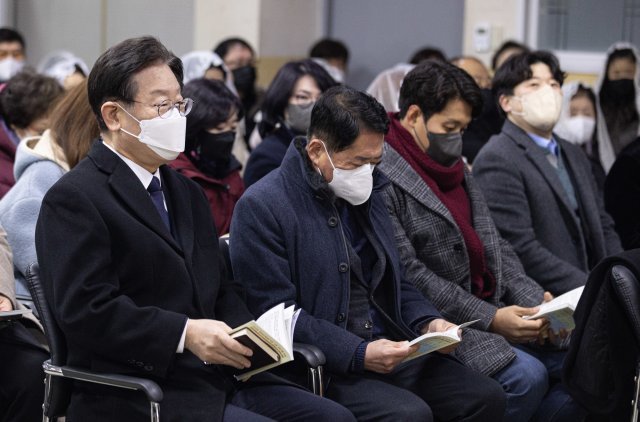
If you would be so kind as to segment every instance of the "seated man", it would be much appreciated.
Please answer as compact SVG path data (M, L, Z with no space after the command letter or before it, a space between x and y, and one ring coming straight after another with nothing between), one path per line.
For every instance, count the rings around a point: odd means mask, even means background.
M295 340L316 345L325 353L330 381L325 395L351 410L359 420L501 420L504 410L504 393L495 381L442 354L434 353L400 364L415 349L406 342L423 333L446 330L452 326L404 277L393 236L393 229L381 193L385 179L374 169L382 157L383 139L388 127L388 119L382 106L371 96L340 85L326 91L313 108L308 139L296 137L288 150L282 165L250 188L238 202L232 223L230 248L234 273L247 287L249 307L258 315L279 303L294 304L301 308L294 336Z
M474 161L473 173L486 198L494 220L503 237L510 242L521 261L526 274L555 296L585 284L588 272L603 258L622 251L620 240L615 232L612 218L605 212L602 198L597 189L588 158L580 148L554 135L552 131L560 115L562 100L561 87L564 77L556 58L550 53L539 51L512 56L499 68L493 80L493 90L502 110L507 116L500 134L493 136Z
M620 241L614 230L612 220L605 210L593 176L592 168L586 155L580 148L554 135L553 130L561 112L563 73L556 58L549 52L537 51L523 53L510 57L498 70L493 80L493 90L501 108L507 116L500 134L493 136L474 160L473 174L486 199L494 221L501 234L512 246L519 258L527 275L553 294L558 295L584 285L589 271L602 259L621 250ZM564 353L555 354L547 352L535 355L546 364L552 382L559 380ZM563 390L559 382L554 388Z
M390 113L391 125L386 141L384 158L378 168L392 181L383 191L390 209L397 244L407 277L438 309L444 316L456 323L480 319L467 333L456 354L464 364L494 378L502 384L507 396L506 421L528 421L537 410L547 390L547 370L541 362L529 354L511 345L535 340L546 333L544 320L526 321L521 316L534 314L543 299L543 289L525 274L517 257L508 243L500 237L481 193L461 158L463 129L482 111L482 98L480 90L471 77L462 70L446 63L427 61L415 68L405 77L400 93L400 113Z
M87 157L60 179L45 195L36 229L36 245L42 280L56 319L67 339L68 364L100 371L142 376L155 380L164 391L161 413L164 421L307 420L354 420L346 409L267 374L258 375L246 383L235 382L231 370L249 367L251 351L229 336L230 329L253 318L222 274L216 232L207 200L198 185L164 165L184 150L186 118L193 101L181 96L182 62L151 36L125 40L104 52L97 60L88 78L89 100L101 130L101 141L95 142ZM67 416L70 421L136 421L148 418L149 405L140 394L86 383L74 387Z

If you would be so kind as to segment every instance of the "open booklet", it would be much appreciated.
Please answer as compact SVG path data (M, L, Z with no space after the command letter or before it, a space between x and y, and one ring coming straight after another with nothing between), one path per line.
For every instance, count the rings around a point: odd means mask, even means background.
M268 310L256 320L244 324L231 331L230 336L252 350L254 355L250 358L251 366L239 371L234 375L236 379L243 381L256 374L293 360L293 334L300 310L294 311L294 305L285 308L283 302Z
M413 353L407 356L403 361L404 362L414 359L425 354L427 354L457 343L461 341L458 331L479 321L478 319L455 326L444 332L434 332L425 334L413 340L409 343L410 346L419 345L419 348Z
M579 300L584 289L584 285L559 296L548 302L545 302L539 305L539 310L536 314L529 316L524 316L523 319L533 319L546 318L550 323L550 327L552 331L557 332L562 329L567 330L571 330L575 328L575 322L573 318L573 314L577 306Z

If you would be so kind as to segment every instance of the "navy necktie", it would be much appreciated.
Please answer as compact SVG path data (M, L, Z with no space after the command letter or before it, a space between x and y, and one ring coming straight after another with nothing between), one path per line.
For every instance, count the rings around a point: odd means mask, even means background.
M163 221L169 231L171 231L170 224L169 216L164 204L164 197L160 182L158 178L154 176L152 180L147 189L149 193L154 205Z

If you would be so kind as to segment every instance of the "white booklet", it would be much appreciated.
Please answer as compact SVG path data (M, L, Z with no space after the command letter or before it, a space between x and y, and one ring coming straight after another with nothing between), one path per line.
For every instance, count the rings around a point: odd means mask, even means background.
M251 366L240 371L234 375L237 380L245 380L256 374L293 360L293 336L295 327L300 310L294 311L294 305L284 308L284 302L268 310L256 320L244 324L232 330L230 336L249 348L253 350L253 355L250 359Z
M575 326L573 315L585 286L581 286L559 296L548 302L545 302L539 305L539 310L536 314L522 317L529 320L542 318L546 318L550 323L550 327L552 331L557 332L562 329L567 330L573 330Z
M407 356L403 361L404 362L414 359L421 356L457 343L461 341L458 331L479 321L478 319L455 326L444 332L434 332L425 334L413 340L409 343L410 346L419 345L419 348L413 353Z

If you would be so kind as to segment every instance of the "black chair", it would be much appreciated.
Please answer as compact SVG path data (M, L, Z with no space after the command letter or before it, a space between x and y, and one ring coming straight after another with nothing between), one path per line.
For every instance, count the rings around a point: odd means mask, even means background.
M141 378L123 375L96 373L83 369L66 366L67 352L65 338L54 317L51 309L46 299L45 292L39 277L39 265L35 263L29 266L26 276L28 286L45 332L52 358L43 363L43 369L45 373L45 393L43 405L43 421L54 421L59 417L64 416L70 401L73 380L100 384L117 388L142 391L150 403L150 418L152 422L159 422L160 404L163 398L163 393L160 387L153 381Z
M563 380L569 392L590 414L588 421L621 421L630 420L634 422L638 420L638 400L640 393L640 283L634 272L616 256L601 263L592 271L575 313L576 327L573 332L570 347L563 367ZM626 252L623 258L633 256Z
M313 393L320 396L324 396L324 385L323 368L326 362L324 354L320 349L315 346L308 344L294 342L293 347L294 355L299 355L305 362L307 370L307 379L309 387ZM228 278L233 280L233 274L230 257L229 246L230 236L226 235L219 238L219 248L223 258Z

